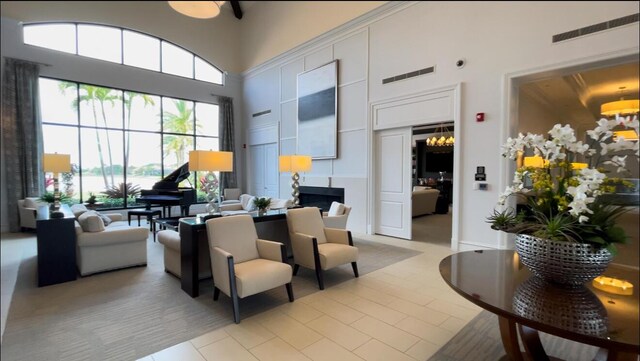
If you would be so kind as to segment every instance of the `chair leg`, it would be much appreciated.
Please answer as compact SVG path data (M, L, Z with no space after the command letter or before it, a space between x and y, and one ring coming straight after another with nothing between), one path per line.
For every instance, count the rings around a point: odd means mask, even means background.
M141 224L141 217L139 214L137 217L138 225L139 228Z
M351 262L351 263L355 277L358 278L359 276L359 274L357 266L357 262Z
M294 296L292 288L292 283L290 282L285 285L287 292L289 300L289 302L293 302L294 300Z
M213 300L216 301L219 299L220 291L218 288L214 286L214 289Z
M321 267L316 267L316 276L318 281L319 287L320 290L324 290L323 273Z
M131 223L131 214L128 214L128 224L130 227Z
M237 294L234 292L232 292L232 297L231 295L232 303L234 317L234 321L237 325L238 324L240 323L239 304Z
M296 276L299 269L299 265L298 264L294 264L293 272L293 276Z

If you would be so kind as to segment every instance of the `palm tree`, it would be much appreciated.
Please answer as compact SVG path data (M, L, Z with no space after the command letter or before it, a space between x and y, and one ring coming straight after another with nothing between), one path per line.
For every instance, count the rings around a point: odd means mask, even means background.
M165 110L162 115L164 132L189 135L193 134L193 129L194 123L192 119L193 109L188 107L186 101L182 100L172 100L177 110L176 114ZM184 163L184 154L187 149L193 149L193 138L189 137L172 135L165 135L163 138L163 149L165 158L172 152L176 154L177 164L180 165Z
M126 129L131 129L131 114L132 106L134 101L136 97L141 97L144 103L144 107L151 105L156 105L152 97L146 94L139 93L135 92L127 92L127 96L125 96L123 100L126 108L127 120ZM130 151L130 136L128 136L126 141L125 158L125 170L128 166L128 162Z

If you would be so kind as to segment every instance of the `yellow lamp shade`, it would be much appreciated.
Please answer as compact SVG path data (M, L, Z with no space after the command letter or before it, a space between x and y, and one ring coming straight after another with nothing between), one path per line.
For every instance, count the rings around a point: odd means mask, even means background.
M291 172L291 155L282 155L280 156L279 157L279 172Z
M639 112L640 106L639 108L640 101L637 99L633 100L620 100L603 104L601 106L601 114L605 116L613 116L617 114L623 115L630 114L634 114Z
M299 155L283 155L279 157L279 172L306 172L312 170L312 161L311 156Z
M59 173L63 173L70 172L71 170L70 155L66 154L61 154L53 153L55 154L45 153L43 156L43 170L46 172Z
M633 130L621 130L619 131L614 131L613 134L614 140L616 140L619 138L623 138L626 140L633 140L637 141L639 138L637 133Z
M233 171L233 152L219 151L209 151L198 150L189 152L189 171L220 171L229 172Z
M543 157L537 156L531 156L527 157L524 157L524 167L542 168L550 163L549 162L549 161L542 158Z
M573 162L572 164L571 162L571 166L573 170L578 170L583 169L588 167L588 164L586 163Z

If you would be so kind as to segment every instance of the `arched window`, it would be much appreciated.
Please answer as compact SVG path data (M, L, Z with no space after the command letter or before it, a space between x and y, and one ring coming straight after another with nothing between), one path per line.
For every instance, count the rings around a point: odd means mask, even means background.
M23 25L24 44L27 44L78 55L150 70L216 84L223 85L223 72L212 64L181 47L165 40L139 32L117 27L85 23L36 23Z

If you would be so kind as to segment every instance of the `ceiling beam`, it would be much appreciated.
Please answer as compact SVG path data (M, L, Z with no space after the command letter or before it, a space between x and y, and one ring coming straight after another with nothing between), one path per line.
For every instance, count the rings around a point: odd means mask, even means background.
M233 0L231 0L230 3L232 7L234 14L237 19L242 19L243 15L243 13L241 9L239 1Z

